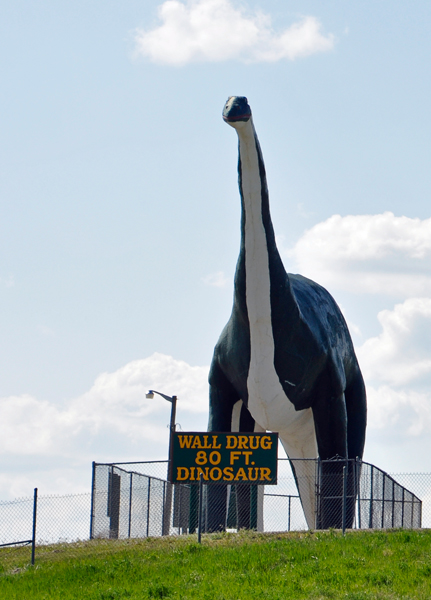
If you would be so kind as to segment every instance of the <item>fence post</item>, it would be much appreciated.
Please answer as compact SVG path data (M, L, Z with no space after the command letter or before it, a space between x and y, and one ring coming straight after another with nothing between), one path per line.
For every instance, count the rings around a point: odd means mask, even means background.
M178 535L181 535L181 527L182 519L181 521L182 513L182 486L181 484L176 487L175 491L176 493L174 497L174 515L175 513L175 507L177 507L178 530Z
M342 531L343 535L345 535L346 523L346 506L347 484L347 469L345 465L343 468L343 488L342 509Z
M150 510L151 482L151 477L148 477L148 481L147 500L147 526L146 537L149 537L150 517Z
M321 512L322 499L321 495L322 489L322 471L321 460L319 456L315 462L315 491L316 495L315 512L315 528L319 530L321 523Z
M361 468L358 468L359 457L356 457L355 462L355 484L357 503L357 513L358 515L357 528L361 530L361 487L360 483L361 473Z
M163 521L163 528L162 535L170 535L170 523L172 504L173 484L168 481L163 485L165 486L164 493L164 498Z
M249 528L253 530L257 530L258 502L258 485L254 485L250 487L250 519Z
M198 542L200 545L201 541L202 521L202 508L203 492L202 473L200 473L199 484L199 498L198 519Z
M94 460L92 463L92 471L91 494L91 503L90 526L90 533L89 540L93 539L94 516L95 493L95 474L96 464Z
M162 531L161 535L164 536L165 534L166 511L166 481L163 481L163 505L162 524Z
M35 563L35 557L36 535L36 530L37 508L37 500L38 488L34 488L34 493L33 512L33 516L32 539L32 545L31 560L31 564L34 565Z
M373 475L374 469L372 464L371 466L371 470L370 491L370 500L369 521L369 528L372 529L373 527L373 496L374 492L373 487Z
M110 472L108 475L108 498L107 515L110 519L109 526L109 539L118 539L119 535L120 519L121 486L121 475L114 472L114 465L110 464Z
M132 506L132 500L133 480L133 472L131 472L130 475L130 480L129 501L129 505L128 526L128 538L132 537L131 536L131 526Z
M199 492L198 485L192 483L190 486L189 512L189 524L188 530L189 534L195 533L197 528L198 514L198 494Z
M289 495L288 498L288 530L290 533L291 521L291 495Z

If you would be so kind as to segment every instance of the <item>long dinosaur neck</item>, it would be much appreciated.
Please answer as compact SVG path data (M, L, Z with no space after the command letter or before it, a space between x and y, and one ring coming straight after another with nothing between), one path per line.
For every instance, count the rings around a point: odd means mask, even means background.
M281 277L285 277L285 271L275 243L275 237L270 215L269 200L266 178L265 168L259 142L251 118L241 129L237 129L239 140L239 161L238 165L239 185L242 207L241 230L241 247L236 276L236 290L238 294L246 290L246 303L248 312L256 310L256 318L262 318L262 312L268 317L271 313L269 305L270 281L270 273L279 273Z
M244 236L246 227L254 231L256 227L264 226L269 251L278 254L275 242L275 238L269 210L269 199L265 168L262 153L252 120L251 118L244 128L238 131L239 143L239 162L238 166L239 178L239 185L242 203L242 235Z
M242 244L236 279L236 290L242 301L242 306L246 312L250 336L250 358L247 382L249 411L257 422L266 429L277 429L282 422L282 418L285 413L286 396L276 369L277 357L276 347L279 335L290 328L292 320L296 318L296 311L289 308L295 304L291 293L290 284L275 243L275 238L270 216L268 194L264 164L260 147L251 119L245 125L237 128L239 139L239 182L242 204ZM288 308L289 319L284 314ZM280 310L281 303L285 307Z

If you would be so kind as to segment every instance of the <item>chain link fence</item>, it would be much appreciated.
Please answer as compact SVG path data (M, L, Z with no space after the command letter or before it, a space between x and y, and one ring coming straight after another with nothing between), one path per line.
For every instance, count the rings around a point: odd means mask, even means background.
M280 459L277 486L235 485L203 485L202 532L244 528L271 531L338 528L420 528L422 524L422 503L419 496L413 493L390 476L371 464L353 460L297 460ZM158 476L148 474L150 463L129 464L93 464L93 499L91 537L118 538L195 533L197 525L199 492L198 485L170 484L162 477L167 463L151 463L151 467Z
M208 485L202 484L202 532L222 530L235 531L242 528L273 532L339 527L354 528L358 529L403 527L408 528L431 527L431 474L402 474L390 476L371 464L352 461L293 461L278 459L278 485L265 486L247 485ZM63 496L39 496L37 504L37 528L33 539L33 524L34 497L29 497L7 502L0 502L0 566L13 551L18 552L17 545L36 541L36 560L43 555L54 559L57 546L79 541L104 540L108 544L115 540L130 540L156 536L193 534L198 532L199 485L170 484L166 480L168 461L93 465L92 493ZM312 507L301 501L298 491L304 498L304 490L314 489ZM23 562L30 562L31 547L20 547L19 552ZM310 527L307 511L314 518Z

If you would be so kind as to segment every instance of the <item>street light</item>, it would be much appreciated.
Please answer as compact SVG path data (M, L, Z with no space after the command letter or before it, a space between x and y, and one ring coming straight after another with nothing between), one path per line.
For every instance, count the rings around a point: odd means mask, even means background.
M149 390L145 397L148 399L153 399L155 394L157 394L166 400L171 403L170 431L169 446L168 476L168 481L171 482L172 480L172 472L173 450L173 445L172 440L173 436L173 432L175 432L176 405L177 401L177 396L173 396L171 397L155 390Z
M171 483L172 479L173 449L173 433L175 430L176 404L177 400L177 396L168 396L155 390L149 390L145 397L148 399L153 399L156 393L166 400L171 403L170 433L169 442L169 455L167 480L168 479L166 490L166 497L164 493L164 510L162 531L162 535L169 535L170 527L170 520L172 501L172 487Z

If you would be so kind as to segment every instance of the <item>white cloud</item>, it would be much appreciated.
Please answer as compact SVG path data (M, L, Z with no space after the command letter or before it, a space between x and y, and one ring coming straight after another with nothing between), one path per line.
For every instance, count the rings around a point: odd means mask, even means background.
M394 430L400 424L400 412L403 407L410 404L408 395L404 392L396 391L388 386L381 386L376 388L367 384L368 420L368 428L379 430L390 429Z
M152 422L153 415L162 412L167 413L170 407L162 398L146 399L145 395L148 389L157 389L168 395L178 395L178 413L205 413L208 409L208 367L193 367L184 362L155 352L151 357L131 362L114 372L99 375L91 389L83 395L70 401L62 408L45 401L26 395L0 398L0 452L23 454L47 454L60 451L68 453L71 445L74 452L73 439L84 433L93 436L105 430L112 430L134 441L146 438L157 440L158 433Z
M288 255L295 258L300 273L328 287L359 293L374 293L393 295L403 298L411 296L431 295L431 219L424 220L408 218L404 216L396 217L390 212L376 215L355 215L346 216L334 215L325 221L314 226L303 235Z
M230 278L226 277L223 271L219 271L208 275L202 278L203 283L210 286L222 288L226 287L231 284Z
M376 381L394 386L417 385L421 384L429 388L431 384L431 298L410 298L403 303L395 306L393 310L383 310L378 315L378 319L382 327L382 331L378 336L368 339L358 350L361 366L368 380Z
M215 62L236 59L245 62L273 62L283 59L291 60L332 49L334 44L333 34L324 35L321 31L321 25L315 17L306 16L280 33L276 33L271 27L271 17L261 12L248 14L242 5L235 6L230 0L189 0L184 3L177 0L168 0L159 7L158 14L161 24L150 31L138 30L136 36L136 50L138 54L148 58L154 62L181 66L189 62L204 61Z
M386 464L406 463L406 457L401 455L407 453L411 470L416 470L419 463L422 469L427 462L427 455L417 456L413 448L416 440L421 440L422 447L427 447L431 426L431 347L429 343L431 335L431 298L411 298L389 310L382 311L377 315L383 331L378 336L370 338L356 350L367 387L368 407L368 438L374 451L380 454ZM401 468L392 467L392 471ZM388 456L388 452L396 454Z
M407 437L418 436L431 433L431 394L412 390L395 390L389 386L381 386L377 388L368 385L367 389L368 407L368 427L385 433L385 437L396 437L400 443Z
M168 395L178 395L177 420L184 430L204 430L207 422L208 404L208 367L194 367L165 355L156 353L148 358L131 362L114 372L100 374L89 391L61 406L26 395L0 398L0 453L3 465L9 465L0 478L0 496L16 494L26 495L25 486L32 480L31 489L42 480L51 492L70 492L70 472L76 471L72 478L78 491L83 489L82 481L87 481L92 461L149 460L166 457L169 431L170 404L157 395L152 400L144 398L148 389L156 389Z
M177 395L181 400L181 408L191 412L203 412L207 411L208 388L207 380L208 372L208 367L192 367L185 362L159 353L155 353L148 358L133 361L113 373L104 373L98 376L91 390L75 402L87 404L89 400L94 406L114 406L120 404L134 411L140 406L139 411L151 412L157 404L155 400L147 400L144 395L148 389L157 389L168 395Z

